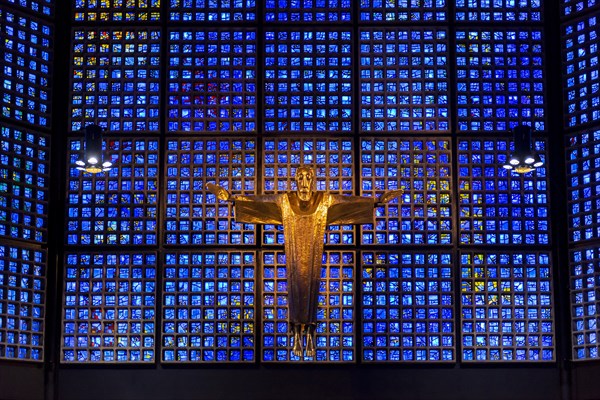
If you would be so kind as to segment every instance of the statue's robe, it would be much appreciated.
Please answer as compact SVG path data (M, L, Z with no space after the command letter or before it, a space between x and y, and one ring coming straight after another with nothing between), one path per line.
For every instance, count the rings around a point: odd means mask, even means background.
M289 322L293 324L316 324L319 291L321 278L322 259L324 247L324 237L326 226L330 224L360 224L373 223L374 199L365 197L336 195L323 192L313 192L309 201L302 202L294 191L286 194L258 196L238 196L235 201L235 221L244 223L283 224L288 285Z

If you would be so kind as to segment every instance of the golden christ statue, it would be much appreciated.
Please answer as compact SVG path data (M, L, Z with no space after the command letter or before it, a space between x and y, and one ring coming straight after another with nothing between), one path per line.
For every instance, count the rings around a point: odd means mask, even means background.
M303 357L302 340L302 331L306 330L306 357L315 357L315 333L324 244L323 240L326 226L330 224L364 224L373 223L373 208L402 195L402 190L387 191L377 199L365 197L338 195L314 190L314 172L310 167L302 166L297 169L295 179L298 190L281 194L252 196L232 195L225 189L215 184L207 184L207 189L220 200L234 202L236 222L245 223L268 224L283 225L284 232L288 287L289 320L293 334L293 354L299 357Z

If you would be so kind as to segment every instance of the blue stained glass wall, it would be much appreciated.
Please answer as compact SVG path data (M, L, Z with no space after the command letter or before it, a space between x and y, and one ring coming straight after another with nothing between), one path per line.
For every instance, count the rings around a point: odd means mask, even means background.
M598 10L598 7L600 4L597 0L561 0L561 17L565 19L582 15L588 13L588 14Z
M45 298L46 282L46 251L29 249L18 245L10 245L0 244L0 359L38 361L44 361Z
M450 7L446 0L289 0L177 0L161 1L74 0L69 117L64 317L60 360L65 363L265 363L433 363L555 360L550 251L550 206L546 166L522 177L500 168L512 150L508 131L521 122L534 125L536 150L547 159L546 105L543 3L537 0L484 2L456 0ZM259 195L295 191L294 174L301 164L316 168L315 189L344 195L379 196L386 190L404 189L400 198L374 209L373 224L327 227L319 302L316 357L299 359L292 354L293 341L287 321L287 274L282 226L237 223L233 205L220 201L205 188L207 183L217 183L234 194ZM93 176L74 170L74 162L83 149L79 131L90 122L106 128L105 156L116 164L111 171ZM577 93L594 92L595 66L593 40L579 38L583 30L593 39L594 26L589 18L577 27L577 49L584 48L586 67L577 71ZM43 240L44 216L23 208L10 221L38 219ZM588 210L569 219L593 217L592 194L571 204ZM588 194L586 164L576 164L577 188ZM156 323L160 325L160 343L154 342ZM155 319L156 295L160 305Z
M94 24L98 22L111 22L160 21L160 0L125 1L121 0L74 0L74 21L88 21Z
M168 132L232 132L256 132L256 32L252 30L182 30L169 32L168 113Z
M598 49L599 45L600 21L600 15L597 13L563 24L562 28L563 52L563 78L565 82L563 86L565 124L568 128L578 128L592 123L596 125L600 123L600 73Z
M404 192L400 198L377 208L375 212L375 223L363 225L361 231L362 244L388 244L392 245L405 244L431 245L452 243L451 180L451 157L450 140L446 138L424 140L409 138L396 139L390 138L365 138L361 140L360 165L361 175L360 194L372 197L379 196L385 191L402 189Z
M162 312L163 323L162 330L162 362L255 362L256 262L254 252L236 252L220 251L218 252L166 252L163 279L164 288Z
M72 132L81 130L90 121L94 121L103 128L113 133L150 133L159 131L160 59L160 29L128 28L124 29L114 28L99 29L77 28L73 31L70 120Z
M365 251L362 255L361 271L362 299L362 360L366 362L433 361L455 361L454 272L453 261L450 253L427 252Z
M29 15L36 14L40 16L49 17L54 17L54 12L55 4L54 0L8 0L6 1L12 5L21 7L26 10Z
M461 307L461 320L462 360L466 362L497 361L554 361L556 357L555 352L554 305L552 291L552 271L549 251L521 251L499 252L486 250L468 252L463 250L460 255Z
M573 360L587 360L600 358L598 337L599 333L598 318L600 304L598 302L598 290L600 285L599 250L598 246L579 248L570 251L570 287L572 326Z
M387 133L401 131L448 131L450 122L448 104L449 91L448 84L448 48L447 33L445 29L399 29L395 28L379 29L365 29L360 31L360 90L361 132L381 131Z
M153 362L155 357L155 349L156 275L157 271L156 254L151 252L128 252L121 250L117 252L66 252L65 257L65 289L63 301L61 352L61 361L69 363L132 363Z
M32 127L47 129L51 127L51 91L50 78L52 73L54 28L52 24L45 20L20 11L14 11L7 7L0 8L0 40L3 44L0 48L0 67L2 71L2 111L1 116L12 121L23 122Z
M409 1L403 0L360 0L360 21L385 22L404 22L408 21L413 22L446 21L448 17L448 12L446 0L413 0Z
M518 124L526 123L533 124L535 130L544 131L546 118L545 109L543 36L541 30L523 27L517 31L499 27L493 30L477 28L456 29L456 64L457 116L458 130L472 132L492 131L497 132L508 131Z
M66 243L72 245L78 244L91 245L153 245L157 243L158 162L159 156L158 141L154 139L121 139L109 138L104 141L105 158L110 158L114 166L110 171L95 175L81 172L76 169L75 163L82 151L83 139L70 139L69 144L69 170L67 194L67 218Z
M6 238L21 239L44 244L47 240L48 210L49 168L49 139L48 135L7 125L0 127L0 236Z
M352 93L353 89L352 68L352 33L346 30L319 30L311 28L300 30L266 30L264 34L264 92L264 131L281 133L294 131L306 133L326 131L330 134L352 131Z
M502 166L514 150L512 140L491 138L485 139L458 140L458 152L460 243L464 244L493 244L546 245L550 244L549 186L546 165L526 174L519 174L506 170ZM543 159L547 158L545 141L535 139L534 144L536 151Z
M256 0L170 0L169 5L169 19L172 21L193 21L207 23L223 23L247 21L252 21L256 20Z
M218 200L215 195L206 190L206 184L211 183L220 185L235 195L241 194L248 195L256 194L256 142L253 138L241 139L171 139L167 141L166 170L166 214L164 218L166 235L165 243L171 245L197 245L201 244L216 245L250 245L256 243L255 225L236 223L232 205Z

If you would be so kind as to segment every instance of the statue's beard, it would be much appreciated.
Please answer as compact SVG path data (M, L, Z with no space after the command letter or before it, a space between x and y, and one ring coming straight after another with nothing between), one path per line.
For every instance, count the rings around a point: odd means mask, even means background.
M311 194L310 190L299 190L298 192L298 196L300 200L305 201L309 201L311 196Z

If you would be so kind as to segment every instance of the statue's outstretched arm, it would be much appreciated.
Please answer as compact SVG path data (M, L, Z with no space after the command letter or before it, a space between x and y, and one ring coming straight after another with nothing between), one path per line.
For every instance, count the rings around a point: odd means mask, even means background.
M380 195L376 202L375 206L382 205L391 201L396 198L399 198L404 193L404 189L400 189L396 190L393 190L384 192L382 195Z
M234 201L234 199L231 195L226 189L221 186L211 183L206 184L206 189L215 195L219 200L226 201Z

